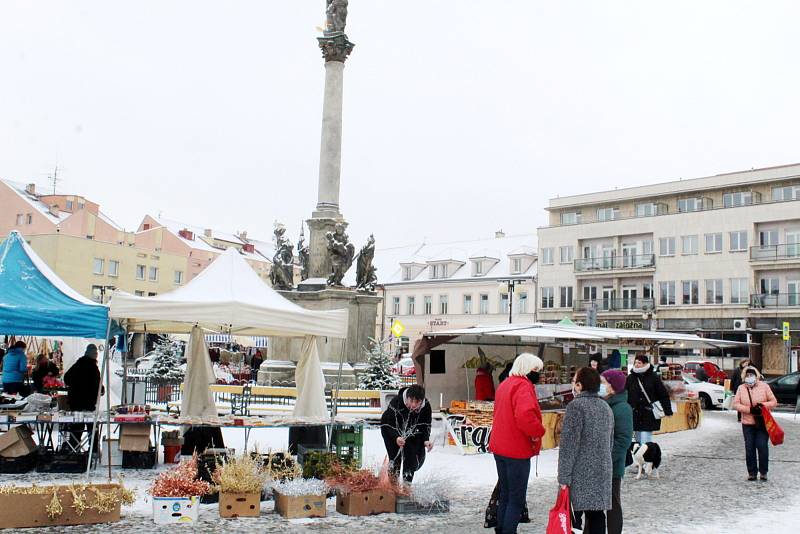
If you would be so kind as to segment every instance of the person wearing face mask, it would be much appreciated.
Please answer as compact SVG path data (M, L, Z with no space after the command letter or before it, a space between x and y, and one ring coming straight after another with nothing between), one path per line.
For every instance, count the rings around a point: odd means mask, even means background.
M747 481L756 481L758 473L762 481L767 481L769 457L769 438L762 415L762 408L772 409L777 405L777 401L770 387L760 379L761 375L755 367L749 366L743 370L743 384L737 389L733 404L733 408L741 414L742 429L745 443L746 463L748 474Z
M516 358L507 379L500 384L496 391L492 431L490 436L489 449L494 455L498 477L498 493L495 532L500 533L516 533L525 504L531 461L531 457L539 455L541 447L541 439L545 433L540 409L534 383L538 382L539 374L544 365L541 359L531 353L523 353Z
M648 443L653 441L653 432L660 430L661 422L653 415L652 402L660 401L666 417L673 414L669 395L659 375L655 373L647 354L638 354L635 358L632 372L627 376L626 388L628 395L628 400L633 412L633 424L635 440L639 443Z
M607 529L609 534L621 534L623 529L623 517L621 505L621 484L624 476L626 457L633 435L633 415L631 407L628 403L628 394L626 390L626 378L622 371L616 370L609 370L602 373L599 396L605 399L613 413L614 425L612 453L613 468L612 481L612 508L607 513Z
M558 481L562 489L568 487L573 510L584 514L586 522L583 532L587 534L602 534L606 532L606 521L605 512L612 509L612 494L614 419L613 413L607 402L598 395L601 383L600 376L593 368L585 367L578 370L573 379L573 390L575 397L566 407L559 444L558 467Z
M738 390L739 386L743 383L743 375L745 368L752 365L751 361L748 359L743 359L739 364L737 368L733 371L731 379L731 387L730 391L735 395ZM737 421L741 422L741 413L737 411Z
M433 446L430 437L432 417L432 410L430 404L425 397L425 389L419 385L413 385L407 388L400 389L397 396L392 400L381 418L381 432L390 462L390 469L393 477L399 477L402 464L403 480L408 483L412 482L415 472L421 468L425 460L426 452L430 452Z

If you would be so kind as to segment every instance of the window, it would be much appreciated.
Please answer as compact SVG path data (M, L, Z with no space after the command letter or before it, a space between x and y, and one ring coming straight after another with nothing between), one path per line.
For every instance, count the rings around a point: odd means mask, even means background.
M149 269L149 280L152 281L157 281L158 279L158 267L152 266Z
M25 218L24 214L17 214L16 219L16 225L19 226L24 224Z
M442 315L447 315L448 313L448 296L446 295L440 295L439 297L440 313Z
M734 231L729 234L730 242L730 251L747 251L747 231Z
M748 278L735 278L730 280L730 291L731 289L730 300L730 304L744 304L748 303Z
M408 281L412 279L412 267L408 266L404 266L406 267L403 267L403 279L404 281Z
M33 218L31 213L27 213L29 214L26 214L26 224L30 225L33 221Z
M446 365L445 350L431 350L429 360L430 364L429 373L432 374L446 374Z
M760 281L760 286L761 294L771 294L775 295L779 294L779 278L762 278Z
M574 256L574 248L571 244L567 246L560 246L560 263L564 264L567 263L572 263Z
M134 296L141 296L141 297L145 296L145 292L144 291L136 290L134 294L136 295Z
M697 280L691 280L687 281L682 281L682 304L688 305L695 304L699 304L699 285Z
M705 302L707 304L723 304L723 281L720 279L707 279L705 282L706 297Z
M552 287L545 287L541 289L541 308L554 308L554 291Z
M108 265L108 275L112 277L117 277L119 274L119 261L115 260L109 260Z
M424 309L424 315L431 315L432 313L432 297L430 296L424 296L423 299L424 299L423 303Z
M153 292L148 292L148 296L151 297L153 297L157 295L157 293Z
M499 301L499 308L498 313L503 314L509 314L509 293L501 293Z
M447 264L435 264L432 266L431 277L435 279L442 279L447 278Z
M479 312L481 315L485 315L489 313L489 298L488 294L481 294L479 298Z
M725 193L723 196L723 206L727 208L730 207L735 207L754 204L753 203L758 201L758 195L748 191L746 192Z
M659 205L656 203L643 203L641 204L637 204L635 209L637 217L647 217L654 216L659 214Z
M85 202L80 200L79 200L77 204L78 209L81 210L85 208Z
M464 295L463 308L463 313L466 314L472 314L472 296L473 295L469 294L468 295Z
M547 265L551 265L554 263L553 254L553 248L549 247L541 249L541 259L543 264Z
M602 222L607 221L618 219L619 212L619 208L597 208L597 220Z
M183 271L174 271L174 284L177 285L181 285L183 282Z
M704 209L704 198L688 198L686 199L679 199L677 204L679 212L690 212L699 211Z
M410 316L416 315L415 314L415 297L408 297L407 300L407 307L406 314Z
M102 303L102 299L103 297L102 293L103 291L102 287L103 286L93 285L91 289L91 298L93 301L98 303Z
M517 274L522 272L523 270L523 260L520 258L514 258L512 261L512 273L513 273Z
M759 232L759 245L763 247L776 246L778 245L778 230L764 230Z
M710 234L705 234L705 253L718 253L722 252L722 233L714 233Z
M659 282L660 297L659 304L662 305L675 305L676 301L675 296L675 281L668 281L666 282Z
M527 293L521 292L519 294L518 301L519 313L523 314L527 313L528 303Z
M393 297L392 300L392 313L395 317L396 316L400 315L400 297Z
M66 208L68 211L72 211L74 206L74 202L71 200L67 200L66 203Z
M104 274L104 259L98 258L94 258L93 267L93 274L100 275Z
M479 260L474 262L474 271L476 275L482 275L483 273L483 262Z
M774 187L772 190L772 201L785 201L796 200L800 199L800 185L793 186Z
M573 286L560 286L560 307L565 308L571 308L573 304Z
M642 284L642 293L643 299L652 299L654 298L653 289L653 283L651 282L646 282Z
M139 280L145 280L146 269L146 265L137 265L136 268L136 279Z
M682 255L694 255L698 254L698 235L691 235L689 236L682 236Z
M581 221L581 212L565 212L561 214L561 224L566 225L579 224Z
M668 237L664 238L659 238L659 252L660 256L674 256L676 251L676 239L673 237Z

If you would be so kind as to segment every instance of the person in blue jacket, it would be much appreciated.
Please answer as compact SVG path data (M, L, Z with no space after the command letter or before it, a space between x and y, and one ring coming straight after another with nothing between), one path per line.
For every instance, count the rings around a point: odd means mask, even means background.
M3 358L3 373L2 377L3 383L3 391L8 394L19 394L26 397L29 393L29 388L24 384L24 380L27 373L27 357L25 353L26 345L24 341L17 341Z

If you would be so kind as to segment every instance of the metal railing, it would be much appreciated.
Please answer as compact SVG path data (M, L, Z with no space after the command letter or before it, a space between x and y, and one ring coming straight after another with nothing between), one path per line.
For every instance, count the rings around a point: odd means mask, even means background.
M574 272L580 272L606 271L615 270L655 268L655 254L641 254L639 255L616 255L607 257L578 259L574 260Z
M781 293L759 294L750 294L750 307L756 309L787 307L800 307L800 292L793 293Z
M578 300L574 301L574 310L581 313L594 304L597 308L597 312L620 311L641 311L645 308L652 310L654 307L654 299L650 298L599 298L601 299Z
M796 259L800 260L800 242L793 244L763 245L750 247L750 261L775 261L785 259Z

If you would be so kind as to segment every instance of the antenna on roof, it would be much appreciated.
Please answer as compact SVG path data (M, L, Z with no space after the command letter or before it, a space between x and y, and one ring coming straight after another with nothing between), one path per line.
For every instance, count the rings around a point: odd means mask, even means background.
M53 173L50 177L49 175L49 181L51 182L53 189L53 195L57 194L56 193L56 188L58 181L57 172L58 174L58 166L56 165Z

